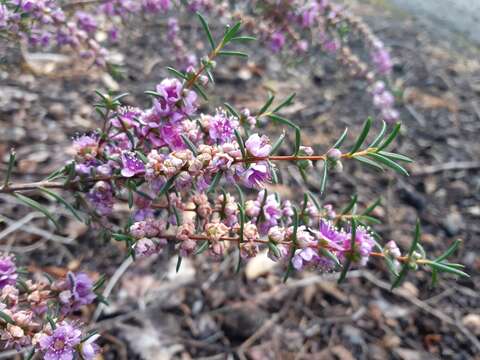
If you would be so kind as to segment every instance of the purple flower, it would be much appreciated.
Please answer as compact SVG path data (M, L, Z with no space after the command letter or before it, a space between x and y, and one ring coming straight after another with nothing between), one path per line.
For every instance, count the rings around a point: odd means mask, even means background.
M261 188L264 183L270 180L270 175L268 167L266 163L262 162L260 163L252 163L249 167L245 172L243 176L245 185L251 188Z
M70 324L66 322L58 323L56 328L51 335L43 334L40 338L37 346L44 356L44 360L72 360L74 357L75 348L81 341L81 331Z
M7 254L3 255L0 254L0 289L1 289L8 285L12 285L16 284L16 280L18 276L16 266L13 260L13 256Z
M113 196L112 189L109 183L102 181L98 181L95 185L88 193L87 197L94 208L99 215L104 216L111 214L113 207Z
M269 138L264 135L260 136L255 133L250 136L245 143L245 147L252 156L261 158L266 157L270 154L272 147L271 147Z
M170 0L143 0L142 3L143 8L148 11L155 12L166 11L169 9L170 5Z
M78 11L77 10L76 15L78 22L80 28L89 33L94 32L97 28L97 24L95 20L92 15L86 12L82 11Z
M68 288L60 293L59 297L60 301L63 305L62 312L65 314L75 311L86 305L91 304L95 300L96 296L93 290L93 285L92 281L87 274L81 272L76 274L69 272L67 276L67 284Z
M318 15L319 11L319 5L316 3L314 3L309 6L302 9L301 18L301 23L302 27L306 28L310 27L314 24L315 20L315 17Z
M84 135L73 140L73 147L76 152L77 156L84 160L90 160L94 159L97 155L98 149L98 137L95 135Z
M139 126L135 118L142 116L142 112L140 109L132 107L121 107L118 111L118 115L110 121L115 128L123 129L125 128L128 129Z
M319 257L316 251L310 247L306 247L308 248L296 250L294 255L292 259L292 263L293 267L297 270L301 270L305 267L309 265L315 264L315 263L319 258Z
M100 336L99 334L94 334L96 335L91 336L86 340L81 343L80 348L80 352L83 360L91 360L95 359L98 352L99 352L99 349L98 345L94 343Z
M166 239L162 239L155 241L148 238L142 238L136 242L134 249L137 257L148 257L160 253L167 244L168 243Z
M279 52L284 47L286 40L285 35L281 32L280 31L276 31L271 35L270 42L270 49L274 52Z
M145 171L145 165L141 160L136 157L135 153L127 151L122 152L122 165L123 167L121 171L122 176L129 178L134 176L138 174L143 174Z
M367 230L363 227L360 226L356 228L355 238L354 253L350 255L351 249L351 235L349 234L344 240L343 248L344 246L345 255L350 256L353 261L359 263L363 266L367 263L369 256L373 248L375 243L373 238Z
M391 70L393 66L389 52L384 48L382 43L382 45L379 45L373 50L371 55L373 63L374 63L378 72L383 75L390 73Z
M221 144L229 142L233 139L234 135L234 130L238 128L239 124L235 118L227 116L228 115L224 112L217 111L217 114L214 116L207 116L202 119L206 120L203 125L208 129L210 138L213 142Z
M182 84L178 79L172 78L167 78L162 81L158 86L157 84L156 91L170 104L174 104L178 102L181 98Z

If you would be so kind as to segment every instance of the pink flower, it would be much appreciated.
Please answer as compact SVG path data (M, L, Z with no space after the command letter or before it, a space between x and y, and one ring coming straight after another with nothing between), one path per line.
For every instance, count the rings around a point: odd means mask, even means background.
M170 104L174 104L178 102L181 98L182 84L178 79L172 78L168 78L163 80L158 86L157 84L156 90L163 98L165 100Z
M280 52L283 47L284 47L286 40L285 36L282 32L278 31L276 31L271 35L270 42L270 49L274 52Z
M261 188L264 183L270 180L271 177L269 171L267 164L263 162L259 163L252 163L249 167L245 172L243 176L245 185L251 188Z
M141 160L136 157L135 153L127 151L122 152L122 165L123 167L121 171L122 176L127 178L132 177L138 174L143 174L145 171L145 165Z
M269 138L264 135L260 136L255 133L250 136L245 143L245 146L247 150L252 156L261 158L266 157L270 154L272 147L271 147Z

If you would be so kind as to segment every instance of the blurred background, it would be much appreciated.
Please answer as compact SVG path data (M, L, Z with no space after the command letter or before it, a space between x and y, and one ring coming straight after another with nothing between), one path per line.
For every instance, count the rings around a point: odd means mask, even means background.
M422 242L428 253L441 254L455 238L464 240L455 260L466 265L470 280L445 277L435 289L430 287L428 272L413 273L399 289L390 293L388 274L382 263L372 260L365 271L353 271L345 283L337 286L334 275L304 272L293 277L284 285L281 281L282 269L261 256L250 261L238 276L235 272L235 259L227 257L219 263L204 255L183 262L180 272L175 272L176 259L166 254L119 268L126 271L111 293L111 304L92 326L102 332L103 359L167 360L172 359L380 359L480 359L480 165L480 2L464 0L390 0L347 1L353 12L362 17L391 50L394 60L394 84L398 91L403 132L395 150L417 160L407 167L412 175L403 179L390 172L380 173L349 163L330 180L326 201L341 207L355 193L363 206L382 196L384 200L376 214L384 223L375 229L387 240L392 239L407 249L417 217L423 226ZM39 180L71 158L71 138L99 126L93 109L94 89L128 91L131 95L124 100L129 104L148 104L144 90L152 89L166 74L169 56L156 36L163 29L149 24L131 28L130 36L113 50L125 67L124 79L116 79L97 70L76 71L61 54L28 54L28 65L17 66L19 49L9 49L0 68L0 171L5 171L9 148L15 147L19 163L13 178L24 181ZM217 72L217 85L211 92L218 105L226 101L240 107L260 108L269 90L281 98L297 92L295 104L284 111L285 115L303 126L305 144L323 153L348 125L352 141L367 116L375 114L364 82L350 78L334 60L320 53L296 65L285 67L285 60L273 58L269 51L256 47L248 63L233 60L219 64ZM62 218L63 232L58 232L43 217L0 195L0 250L11 249L28 268L59 275L80 268L94 274L114 275L124 259L124 248L106 241L65 214ZM320 178L313 173L305 185L295 167L284 167L284 184L273 187L285 197L298 200L299 189L318 192ZM202 40L193 28L190 33L193 45L202 50ZM83 314L86 321L93 317L94 307ZM61 216L63 210L52 203L50 207ZM17 358L1 352L0 358ZM45 74L35 77L32 70Z

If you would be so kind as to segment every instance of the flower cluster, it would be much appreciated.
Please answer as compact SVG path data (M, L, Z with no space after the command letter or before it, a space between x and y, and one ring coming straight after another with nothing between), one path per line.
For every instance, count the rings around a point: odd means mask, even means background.
M97 296L94 292L94 284L86 273L68 273L66 278L55 281L46 279L36 282L25 278L17 270L13 256L0 254L0 345L2 349L15 349L20 350L33 346L34 351L42 354L43 358L56 360L73 359L75 353L81 354L82 358L86 360L94 359L99 350L94 341L99 337L96 335L85 338L79 322L73 319L73 314L83 306L93 303Z

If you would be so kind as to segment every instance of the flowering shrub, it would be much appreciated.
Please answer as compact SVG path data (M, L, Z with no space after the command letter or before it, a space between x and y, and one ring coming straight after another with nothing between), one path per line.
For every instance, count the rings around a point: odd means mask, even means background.
M40 281L35 281L25 278L24 274L16 267L14 259L11 255L0 254L0 341L2 349L14 348L18 350L31 347L30 358L36 353L42 354L45 359L73 359L74 352L80 354L83 359L93 359L98 349L95 340L100 336L94 333L86 334L82 333L81 324L72 319L74 314L81 306L92 304L100 296L95 293L103 283L101 278L95 285L85 273L68 273L64 279L53 280L49 276Z
M133 21L140 16L156 18L162 14L166 19L165 43L172 47L175 62L184 70L197 62L196 54L188 48L180 30L182 15L197 11L207 12L222 22L232 20L241 20L249 32L253 33L266 42L273 52L283 51L288 54L305 55L312 47L337 56L340 63L346 67L352 75L364 78L368 83L374 106L379 109L380 116L386 121L392 123L399 119L399 113L394 107L395 98L387 86L392 67L390 54L383 44L362 20L351 14L343 7L328 0L305 1L301 0L277 0L236 2L232 5L225 1L201 0L178 1L170 0L144 0L140 1L124 0L73 1L61 6L56 0L3 0L0 4L0 33L27 42L31 45L43 48L50 46L62 47L68 46L78 52L81 57L99 66L113 68L109 66L107 44L118 41L121 32L122 24ZM362 61L361 55L356 55L349 45L350 37L362 39L370 57ZM108 35L102 44L97 41L103 31Z
M6 177L0 192L10 194L55 222L55 217L37 201L22 194L28 190L38 190L58 200L80 220L95 225L115 240L124 242L132 258L154 256L169 246L176 248L179 269L183 258L208 251L213 258L220 258L228 251L237 251L239 270L243 260L256 256L262 248L268 249L269 258L285 265L285 281L292 272L308 268L323 272L340 271L339 280L343 280L351 268L365 266L372 257L385 260L393 278L392 288L398 286L410 270L428 266L431 270L434 282L442 271L466 277L460 264L449 263L447 259L460 244L456 241L442 256L429 260L420 243L420 227L417 223L411 247L403 254L392 240L383 245L371 226L379 222L372 214L379 201L359 212L356 196L341 211L320 202L315 194L307 193L297 205L269 190L268 183L278 183L278 164L284 161L295 164L303 176L322 165L319 195L324 196L331 172L342 171L342 162L355 161L382 171L388 169L407 176L407 170L400 164L413 161L406 156L387 150L399 133L400 124L390 125L384 120L380 131L368 142L373 119L367 119L352 145L346 148L347 128L325 153L318 154L310 147L302 146L302 135L299 126L281 115L281 111L293 102L294 94L278 103L272 95L260 109L237 109L228 103L211 114L198 112L200 100L208 101L208 90L214 83L213 74L218 58L248 55L232 47L237 43L252 41L253 37L240 35L240 21L228 28L217 42L205 19L198 15L212 50L195 65L182 69L169 68L170 76L145 93L152 98L148 108L123 106L121 101L127 94L114 95L97 92L99 99L96 109L102 120L101 128L74 139L75 158L43 181L25 184L11 184L10 177L16 155L12 152ZM46 359L72 359L75 353L85 360L93 358L98 349L94 343L97 335L84 334L72 317L81 307L103 298L96 292L103 281L93 282L85 273L69 274L64 280L38 283L22 280L10 255L3 255L0 260L1 320L1 341L7 347L20 349L31 346ZM329 21L338 20L334 8L319 2L295 11L293 2L285 1L281 5L288 7L287 18L301 27L327 26L314 16L327 13ZM383 45L374 44L372 57L379 73L387 72L391 67ZM292 31L279 25L268 36L275 51L283 48L286 34L293 36ZM113 15L123 16L130 1L101 1L102 9ZM268 121L280 125L291 133L291 146L286 146L287 132L274 139L267 135L265 125ZM132 213L124 223L110 222L115 204L126 203ZM394 100L382 84L376 84L374 94L379 106L391 106ZM142 9L152 11L168 9L166 1L142 1ZM273 23L283 20L268 7L274 3L262 2L262 10ZM61 189L75 194L76 203L67 202L55 189ZM94 27L94 20L84 16L79 20L84 28ZM329 42L327 33L321 45L328 49L336 47ZM27 12L29 2L18 4ZM280 150L291 155L277 155Z

